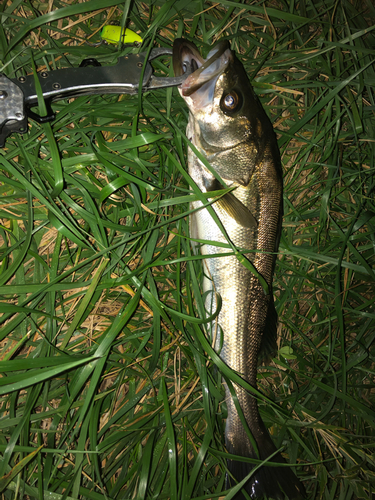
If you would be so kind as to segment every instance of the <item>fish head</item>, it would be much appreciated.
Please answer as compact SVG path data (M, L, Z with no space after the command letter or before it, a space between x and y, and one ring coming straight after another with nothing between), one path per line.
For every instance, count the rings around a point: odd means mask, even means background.
M179 91L188 106L193 122L195 144L217 170L223 178L235 181L245 186L248 181L251 170L248 165L243 171L230 172L228 165L228 155L245 156L256 161L262 147L262 141L270 126L269 121L249 81L243 66L230 48L227 41L221 42L210 51L206 59L203 58L194 44L184 39L176 39L173 46L173 61L175 76L182 76L190 66L192 72L180 87Z

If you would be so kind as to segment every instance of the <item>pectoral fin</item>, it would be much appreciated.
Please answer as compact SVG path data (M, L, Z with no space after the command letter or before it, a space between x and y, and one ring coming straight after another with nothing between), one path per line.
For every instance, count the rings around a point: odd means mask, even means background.
M233 193L229 192L220 198L214 203L223 210L240 225L246 228L256 228L258 223L250 211L239 199L235 197ZM204 184L207 192L216 191L224 188L216 178L206 177L204 180Z
M256 228L258 223L248 208L237 198L231 193L227 193L215 203L219 206L231 217L240 225L246 228Z

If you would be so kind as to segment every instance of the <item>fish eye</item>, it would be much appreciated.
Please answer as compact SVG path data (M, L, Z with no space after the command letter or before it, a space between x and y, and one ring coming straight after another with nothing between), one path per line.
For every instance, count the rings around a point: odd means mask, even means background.
M221 108L224 113L228 113L230 114L240 110L239 109L242 107L242 98L241 94L234 90L231 90L230 92L223 94L220 104Z

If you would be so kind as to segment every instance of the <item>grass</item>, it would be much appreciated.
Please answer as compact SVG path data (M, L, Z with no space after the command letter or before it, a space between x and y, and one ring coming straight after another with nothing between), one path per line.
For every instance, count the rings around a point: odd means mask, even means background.
M200 289L201 261L191 254L187 218L192 195L186 170L186 107L175 89L130 96L92 96L54 103L57 120L43 126L31 120L28 135L12 135L0 153L0 295L1 408L0 429L0 488L2 499L198 499L232 498L224 486L225 456L223 437L225 409L217 362L206 338ZM144 37L142 51L155 46L170 46L178 35L193 39L205 53L217 39L227 38L242 60L277 131L284 165L284 227L275 275L275 295L279 318L279 351L258 376L264 397L259 403L262 416L307 488L309 499L374 499L375 485L374 442L375 307L374 276L375 222L374 191L375 105L375 10L370 0L276 1L254 3L171 0L151 2L103 0L49 2L10 0L0 4L0 70L10 77L31 73L34 64L39 70L77 66L83 58L95 57L104 65L114 63L119 55L139 49L110 46L93 47L84 42L98 42L100 28L110 20L118 20ZM153 65L159 74L172 75L170 59L164 57ZM222 367L232 380L236 375Z

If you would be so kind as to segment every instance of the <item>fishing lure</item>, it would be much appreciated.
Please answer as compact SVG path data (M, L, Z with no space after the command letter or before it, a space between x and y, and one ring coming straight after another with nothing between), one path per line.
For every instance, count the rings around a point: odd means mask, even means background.
M105 25L102 29L100 35L102 42L113 44L118 44L120 41L125 44L135 44L140 45L143 40L138 34L133 31L129 29L121 30L121 26L115 25Z

